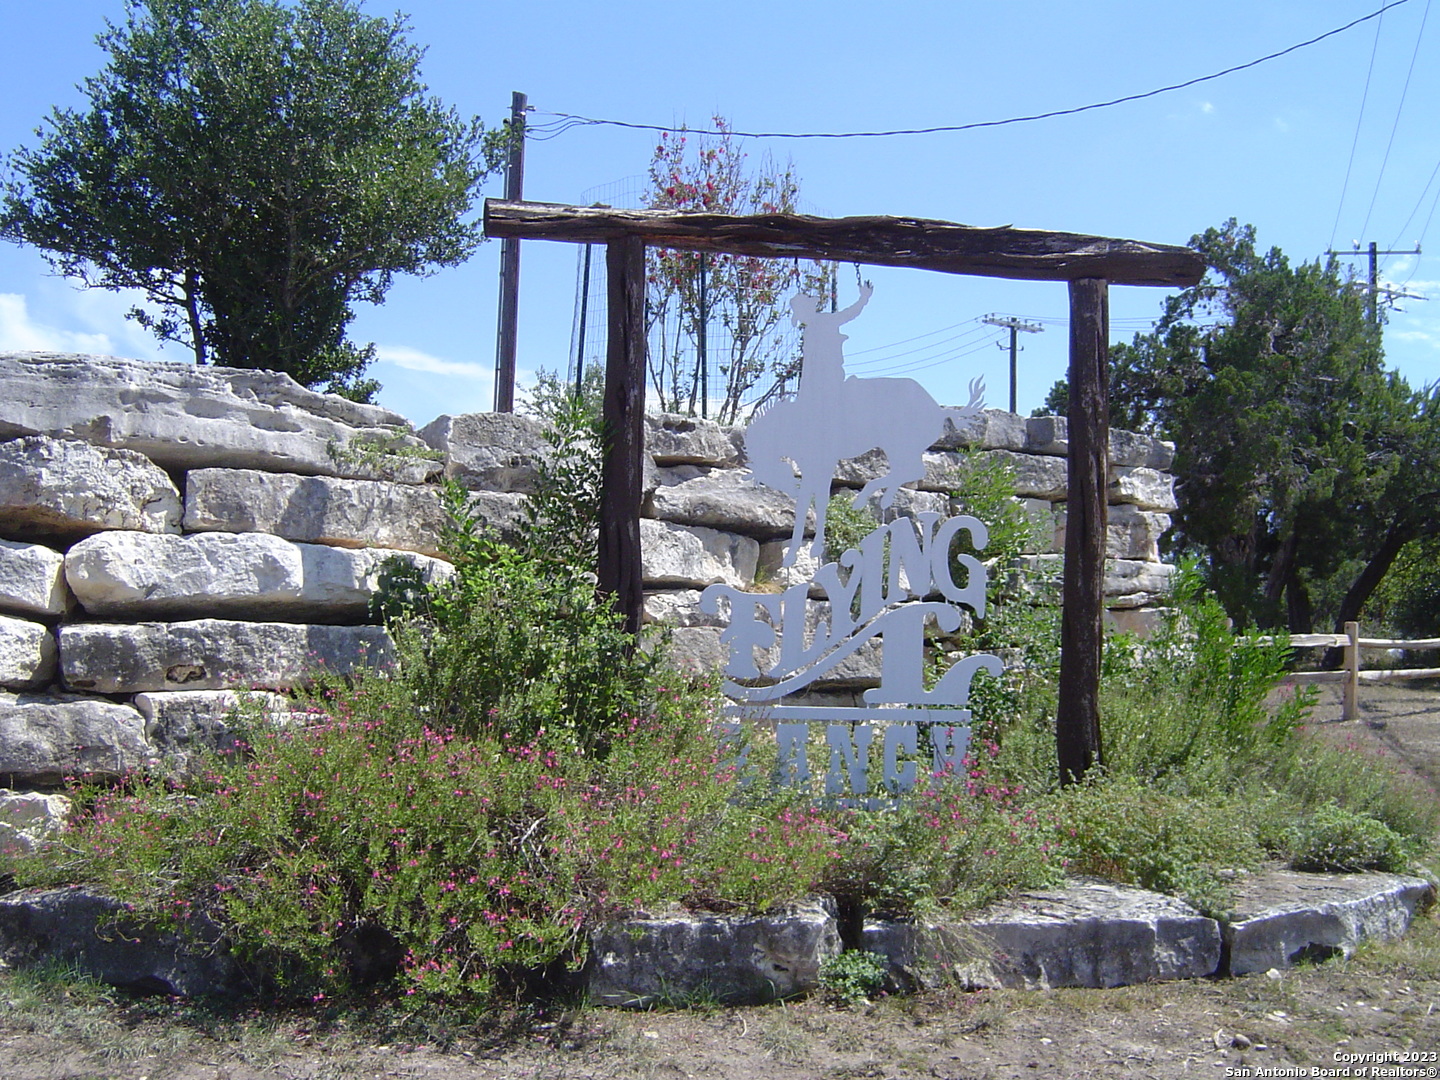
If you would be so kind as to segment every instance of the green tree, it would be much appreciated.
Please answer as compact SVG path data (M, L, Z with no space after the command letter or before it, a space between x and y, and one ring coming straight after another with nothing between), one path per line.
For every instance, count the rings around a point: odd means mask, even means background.
M1243 623L1309 632L1319 617L1341 625L1358 614L1407 543L1440 528L1440 399L1434 391L1414 392L1399 376L1384 369L1379 327L1366 319L1364 299L1334 260L1293 265L1279 249L1257 250L1253 228L1231 221L1191 240L1212 269L1200 284L1168 299L1155 331L1111 349L1112 423L1156 432L1177 442L1175 469L1181 504L1170 546L1204 554L1209 579L1232 616ZM1063 407L1066 393L1058 386L1046 404Z
M379 385L361 377L374 352L344 339L355 301L380 302L396 273L420 273L464 261L479 242L478 226L465 220L480 182L498 156L501 138L428 96L418 73L423 50L405 40L406 22L363 16L353 0L131 0L124 25L109 24L97 40L110 56L105 70L83 83L88 109L54 109L37 133L39 144L12 152L0 212L0 236L39 247L58 270L92 287L141 290L160 314L134 309L129 315L160 337L192 348L197 362L286 371L303 383L367 398Z

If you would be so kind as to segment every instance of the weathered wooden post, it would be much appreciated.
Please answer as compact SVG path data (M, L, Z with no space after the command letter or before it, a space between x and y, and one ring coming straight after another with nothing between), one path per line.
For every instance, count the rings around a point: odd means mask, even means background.
M1103 638L1103 581L1107 525L1108 441L1108 283L1102 278L1084 278L1069 282L1070 312L1069 399L1065 563L1057 719L1057 754L1061 783L1074 783L1103 760L1099 722L1099 685Z
M646 367L645 300L645 241L637 236L625 236L607 242L608 333L606 378L602 413L605 436L599 518L597 589L611 596L625 619L625 627L633 636L641 629L643 598L639 521L641 505L644 444L644 402Z
M1069 495L1058 729L1060 775L1071 783L1101 761L1098 704L1108 468L1108 285L1193 286L1204 276L1204 261L1191 249L1128 240L1007 227L979 228L929 219L885 217L821 218L791 214L733 215L486 200L486 235L608 245L610 330L604 415L608 430L601 504L599 588L613 595L630 631L639 632L643 602L638 521L643 458L644 336L644 251L647 243L682 250L780 258L812 258L1025 280L1067 281L1071 298Z

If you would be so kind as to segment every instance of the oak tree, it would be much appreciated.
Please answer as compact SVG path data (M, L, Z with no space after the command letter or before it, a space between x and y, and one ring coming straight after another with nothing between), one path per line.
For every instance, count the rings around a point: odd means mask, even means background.
M499 155L498 136L428 96L418 73L422 50L407 41L405 20L366 17L354 0L131 0L123 25L109 24L98 40L110 58L104 70L83 82L86 109L54 109L37 132L40 142L12 152L0 210L0 236L40 248L56 269L93 287L140 290L158 313L137 308L130 315L158 335L191 348L197 362L286 371L302 383L367 397L377 386L362 376L374 350L345 340L354 302L380 302L396 273L421 274L463 261L480 241L478 226L466 220L480 182Z

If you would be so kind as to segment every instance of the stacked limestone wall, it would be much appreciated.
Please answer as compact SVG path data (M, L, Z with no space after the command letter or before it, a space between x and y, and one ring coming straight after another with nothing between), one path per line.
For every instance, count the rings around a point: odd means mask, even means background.
M367 610L384 559L398 553L435 580L450 571L440 556L441 511L434 480L452 475L473 491L477 515L501 529L516 529L544 445L540 424L522 415L442 416L417 432L397 413L305 390L281 374L30 352L0 356L0 787L44 791L81 772L104 780L140 768L188 769L194 748L225 740L224 722L241 688L283 693L299 686L318 663L337 671L388 657L391 643ZM814 568L779 566L794 514L785 496L752 484L740 431L678 416L647 417L648 469L642 535L648 618L673 624L678 661L708 668L724 663L715 620L698 611L699 590L712 583L773 589ZM946 437L926 456L926 476L899 500L898 510L949 510L962 448L975 449L1013 465L1023 503L1040 527L1035 559L1056 559L1064 544L1065 421L988 412ZM1171 575L1155 547L1173 508L1168 445L1117 431L1112 438L1109 606L1121 625L1134 625L1162 597ZM879 669L863 658L832 681L834 690L874 684ZM876 460L846 462L836 487L859 488L875 474ZM19 815L39 812L31 796Z

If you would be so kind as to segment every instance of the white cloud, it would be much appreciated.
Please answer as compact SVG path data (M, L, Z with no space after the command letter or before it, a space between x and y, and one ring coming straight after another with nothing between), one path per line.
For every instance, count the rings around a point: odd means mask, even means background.
M1440 344L1440 334L1423 330L1408 330L1398 331L1393 329L1388 331L1386 336L1392 340L1420 342L1433 345Z
M462 378L489 381L493 378L491 366L470 362L452 361L432 356L418 350L401 346L377 346L376 359L407 370L429 374L454 376Z
M1205 114L1213 114L1215 111L1215 107L1212 102L1207 101L1201 103L1200 108L1201 112Z
M81 332L48 325L34 320L29 313L27 299L23 294L0 293L0 348L9 351L45 351L108 354L115 352L112 338L104 332Z

